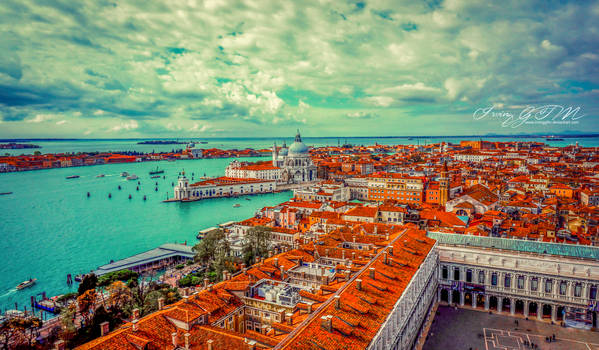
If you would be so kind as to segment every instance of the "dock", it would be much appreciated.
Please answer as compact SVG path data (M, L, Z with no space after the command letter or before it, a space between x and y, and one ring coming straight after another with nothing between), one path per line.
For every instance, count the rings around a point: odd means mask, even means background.
M126 269L136 272L141 273L149 271L159 270L175 264L182 263L194 258L195 254L191 246L180 244L167 243L148 251L117 261L99 267L93 273L97 276L101 276L109 273Z

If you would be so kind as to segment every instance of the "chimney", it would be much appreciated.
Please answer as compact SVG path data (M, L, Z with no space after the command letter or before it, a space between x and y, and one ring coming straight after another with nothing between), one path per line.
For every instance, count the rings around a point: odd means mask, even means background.
M334 297L335 303L335 307L336 309L340 309L340 297L339 295L335 295Z
M328 315L326 316L322 316L321 319L321 327L327 331L328 332L332 332L332 316Z
M278 258L274 258L274 265L277 269L279 267Z
M135 332L138 330L138 319L134 319L133 321L132 319L132 331Z
M172 340L172 344L176 349L178 345L177 336L177 332L173 332L171 335Z
M190 349L190 343L189 341L190 333L186 333L184 334L185 344L185 349L188 350Z
M209 280L208 278L204 278L204 289L205 289L207 288L209 284Z
M285 274L285 267L281 265L280 268L281 280L284 280L285 276L284 278Z
M59 340L55 342L54 345L55 350L64 350L66 349L66 345L64 341L63 340Z
M207 340L207 350L213 350L213 341L214 340L211 339Z
M356 286L357 290L361 291L362 289L362 280L360 279L356 279Z
M246 264L245 263L241 263L240 265L240 269L245 272L246 268Z
M164 297L160 297L162 298L158 298L158 310L160 310L164 309L165 299Z
M308 304L308 314L311 314L312 312L312 304Z
M375 279L375 269L376 268L372 267L370 268L369 269L369 276L371 279Z
M227 280L227 271L223 271L223 275L222 280L225 281Z
M387 252L384 252L384 264L386 264L387 266L388 262L388 256Z
M134 320L139 319L140 313L139 309L137 308L136 308L132 310L132 319Z
M286 316L287 324L291 326L293 322L293 314L291 313L286 313L285 316Z
M387 233L386 236L386 240L389 240L389 233Z
M356 253L354 252L352 252L352 260L355 260L356 258Z
M388 248L389 254L393 256L393 246L389 246Z
M105 322L107 321L100 323L100 335L101 337L107 335L109 332L109 322Z
M346 270L345 273L345 280L346 282L349 281L350 277L350 272Z

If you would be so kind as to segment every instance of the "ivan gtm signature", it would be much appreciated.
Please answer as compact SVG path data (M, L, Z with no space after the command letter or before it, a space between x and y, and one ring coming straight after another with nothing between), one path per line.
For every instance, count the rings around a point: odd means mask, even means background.
M506 111L495 111L493 106L479 108L473 113L474 120L481 120L488 117L493 118L502 119L502 127L516 128L524 124L567 124L580 119L585 116L584 114L578 115L580 111L581 107L566 107L559 105L544 105L539 107L531 106L527 106L518 114Z

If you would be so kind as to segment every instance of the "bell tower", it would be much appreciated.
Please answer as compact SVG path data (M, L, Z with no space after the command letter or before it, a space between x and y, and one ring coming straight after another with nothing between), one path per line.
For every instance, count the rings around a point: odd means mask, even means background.
M439 204L444 207L449 198L449 182L448 171L446 161L444 161L439 181Z

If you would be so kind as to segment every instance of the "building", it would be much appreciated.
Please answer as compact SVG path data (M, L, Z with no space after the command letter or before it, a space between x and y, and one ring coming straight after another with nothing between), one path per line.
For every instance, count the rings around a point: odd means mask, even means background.
M412 176L396 173L376 173L369 176L368 181L368 200L373 201L383 201L392 200L404 204L410 204L423 203L424 195L425 178L421 177Z
M209 198L224 197L231 197L249 194L268 193L276 190L276 183L274 180L252 179L251 178L243 179L227 177L220 177L189 184L189 180L185 176L185 172L179 177L178 182L174 189L174 201L192 201Z
M272 154L272 165L281 169L281 182L286 183L299 183L310 182L316 180L317 168L314 164L310 155L308 147L303 143L298 129L294 143L287 149L284 145L279 151L274 143Z
M282 169L273 165L273 163L269 161L252 163L250 162L240 162L235 160L229 164L225 170L225 177L246 179L249 178L256 179L273 180L281 184L282 180Z
M439 300L455 304L525 316L565 323L571 326L590 329L599 325L597 322L599 297L597 291L599 287L599 247L559 244L517 239L507 239L446 233L429 232L428 236L438 241L439 259Z

